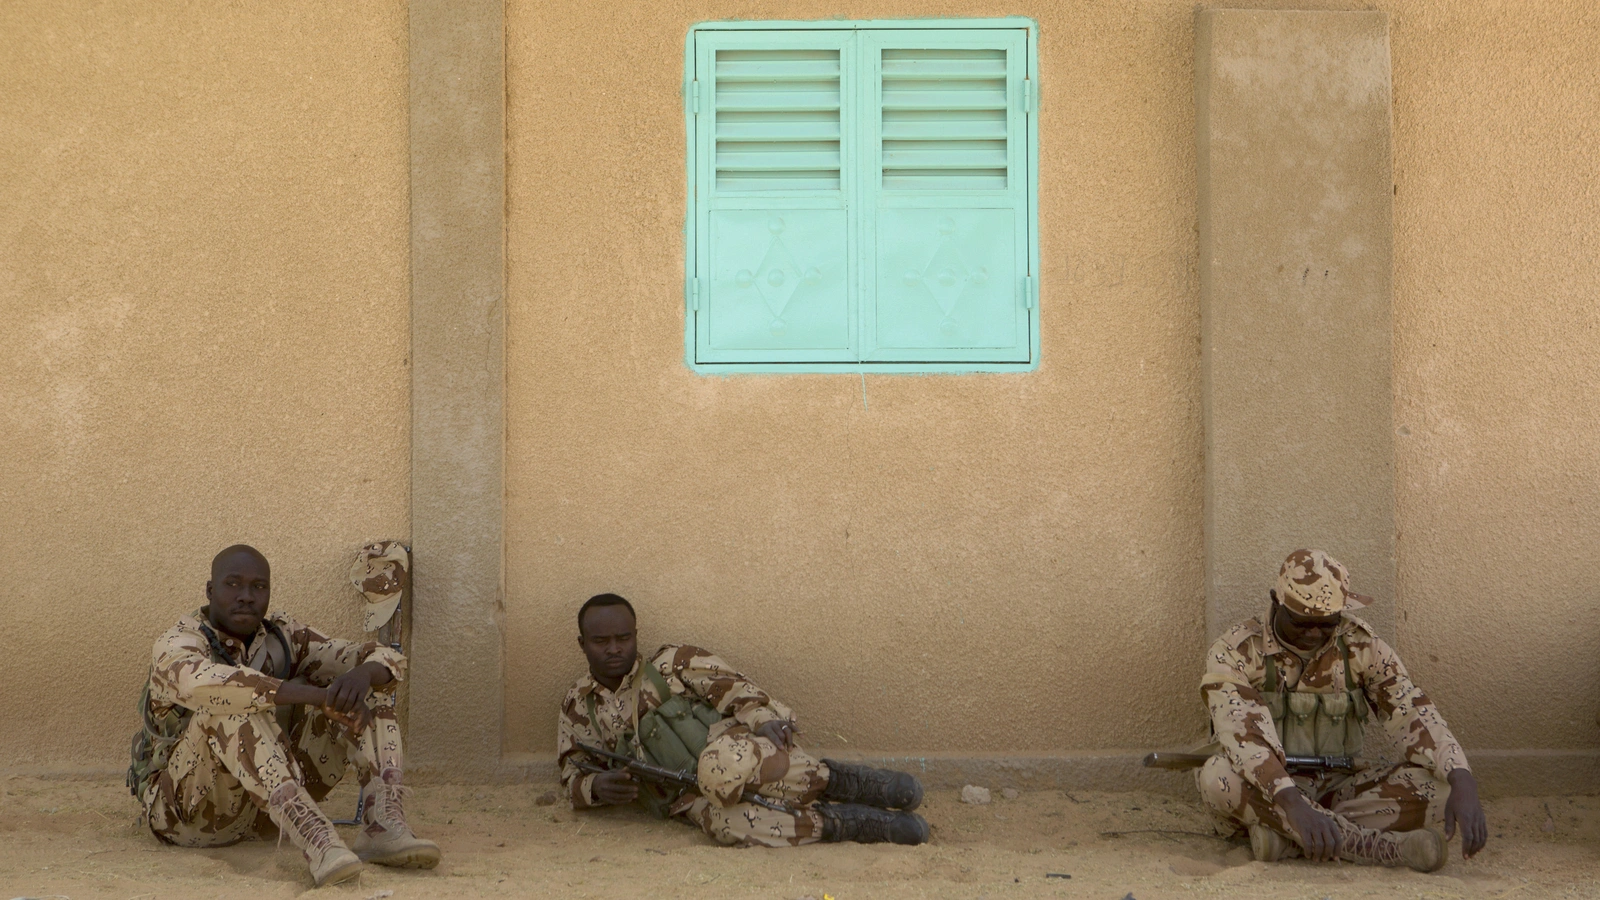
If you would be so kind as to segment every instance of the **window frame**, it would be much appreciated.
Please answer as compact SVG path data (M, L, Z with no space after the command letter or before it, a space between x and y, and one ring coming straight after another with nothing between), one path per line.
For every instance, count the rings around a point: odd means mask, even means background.
M686 34L682 91L685 127L686 202L683 282L685 363L699 374L793 374L816 373L945 374L1020 372L1037 370L1040 360L1040 297L1038 211L1038 112L1039 100L1037 23L1026 17L802 21L789 20L704 22L692 26ZM968 33L980 31L1021 31L1024 36L1022 119L1023 190L1026 271L1021 291L1026 313L1028 356L1027 361L987 362L951 361L821 361L703 362L698 359L698 313L705 304L706 279L698 276L699 242L711 239L698 233L699 160L697 152L699 106L714 101L714 84L700 84L701 97L696 94L697 36L704 34L776 31L944 31ZM877 297L861 287L852 299L851 326L860 337L865 300ZM857 229L863 215L847 210L847 226ZM850 134L857 123L841 121L842 134ZM857 143L853 151L870 153Z

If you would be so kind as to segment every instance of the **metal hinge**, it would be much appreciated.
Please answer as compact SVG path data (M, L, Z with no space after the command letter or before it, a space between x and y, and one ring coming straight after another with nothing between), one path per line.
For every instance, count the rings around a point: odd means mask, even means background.
M689 278L686 285L688 297L688 301L691 311L696 311L700 310L701 300L702 281L698 278Z
M1037 85L1030 79L1025 79L1022 86L1024 112L1030 115L1036 113L1038 104Z
M695 80L691 82L689 92L689 101L691 114L697 116L701 114L702 110L702 94L699 80Z
M1025 308L1031 310L1036 307L1036 292L1035 279L1031 276L1025 276L1022 285L1023 297L1023 301Z

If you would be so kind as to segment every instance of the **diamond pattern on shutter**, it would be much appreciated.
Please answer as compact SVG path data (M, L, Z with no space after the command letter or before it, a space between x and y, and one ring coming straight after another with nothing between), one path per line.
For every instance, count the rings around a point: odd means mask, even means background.
M881 90L882 188L889 190L1003 190L1007 188L1007 62L1005 49L884 49L881 60Z
M717 191L755 191L840 190L841 184L840 54L838 50L777 49L771 50L717 50L715 57L715 174Z

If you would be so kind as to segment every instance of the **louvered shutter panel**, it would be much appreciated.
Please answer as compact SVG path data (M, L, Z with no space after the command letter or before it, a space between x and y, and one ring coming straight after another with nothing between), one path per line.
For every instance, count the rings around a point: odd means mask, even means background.
M861 36L865 146L862 160L867 239L872 247L863 260L873 291L862 312L862 352L867 361L979 363L1029 362L1034 342L1028 230L1029 179L1026 34L1017 29L986 32L879 31Z
M696 115L696 270L690 302L696 316L696 360L703 363L760 363L852 361L858 356L846 200L858 174L846 143L855 105L847 55L853 37L846 33L774 33L706 34L696 40L696 74L700 99Z

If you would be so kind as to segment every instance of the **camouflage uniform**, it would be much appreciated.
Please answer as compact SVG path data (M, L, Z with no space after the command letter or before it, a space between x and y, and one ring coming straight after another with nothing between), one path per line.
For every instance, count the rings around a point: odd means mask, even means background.
M155 642L151 671L148 720L159 720L175 707L192 711L192 718L170 752L166 765L136 788L153 833L166 842L189 847L222 846L240 841L254 832L256 816L277 788L289 781L300 783L318 801L344 776L347 763L354 763L363 786L389 769L397 776L403 764L393 691L405 674L405 657L374 642L359 643L330 638L277 612L268 615L292 645L293 676L321 687L363 662L381 663L394 678L368 696L374 715L373 724L355 736L316 707L277 707L273 699L281 680L264 672L283 672L283 649L263 625L247 645L212 627L224 650L247 665L233 666L216 662L201 625L209 625L204 608L184 617Z
M1454 769L1468 769L1466 755L1431 701L1411 680L1394 650L1377 636L1367 623L1344 610L1363 607L1371 599L1348 591L1348 575L1341 565L1318 550L1291 553L1279 575L1277 598L1297 614L1322 618L1339 612L1342 621L1320 650L1305 654L1279 640L1269 616L1237 625L1212 645L1200 687L1221 750L1196 773L1200 792L1225 833L1260 823L1288 836L1294 833L1273 798L1284 787L1295 786L1316 803L1358 826L1381 831L1409 831L1441 824L1450 789L1445 779ZM1304 692L1333 693L1346 687L1345 659L1340 640L1348 647L1352 679L1390 736L1402 749L1406 763L1379 766L1359 759L1356 773L1319 773L1314 777L1287 773L1283 747L1263 695L1269 657L1282 683Z
M688 791L671 807L670 814L684 816L722 844L796 846L821 840L822 819L809 805L815 802L828 784L829 768L797 747L788 751L753 731L767 722L792 719L791 710L775 701L715 655L688 645L665 645L646 660L641 656L616 692L609 691L587 674L567 692L558 721L558 757L562 783L575 810L599 805L591 790L596 775L582 772L574 763L584 755L575 747L579 741L623 753L633 753L624 738L635 733L640 716L665 702L640 666L650 665L660 672L673 695L685 694L713 705L725 718L712 727L698 766L699 792ZM765 797L781 800L800 808L796 815L738 801L747 788ZM587 700L594 698L595 722L590 719Z

